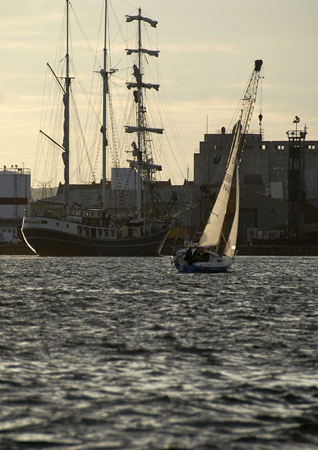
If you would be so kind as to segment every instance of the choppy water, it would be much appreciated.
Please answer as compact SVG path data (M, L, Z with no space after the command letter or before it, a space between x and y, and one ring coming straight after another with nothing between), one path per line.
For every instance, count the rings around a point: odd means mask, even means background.
M318 258L238 257L230 274L178 274L170 264L170 258L70 258L2 257L0 264L0 449L7 449L185 449L318 449Z

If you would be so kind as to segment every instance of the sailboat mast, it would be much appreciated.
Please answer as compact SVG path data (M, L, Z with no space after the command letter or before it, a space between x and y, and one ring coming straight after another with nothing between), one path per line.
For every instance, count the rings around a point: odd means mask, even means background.
M109 1L105 0L105 17L104 38L103 61L103 68L101 72L103 79L103 119L102 130L101 128L103 138L102 139L102 205L104 212L106 209L106 167L107 163L106 159L107 155L107 144L108 146L106 131L106 120L107 102L108 84L107 61L107 12L108 2Z
M63 146L65 150L63 153L63 159L65 168L64 173L64 202L66 211L66 215L68 215L70 206L69 195L69 158L70 136L70 126L69 122L70 118L70 85L71 81L69 73L70 62L69 53L69 0L66 0L66 11L67 15L66 20L66 70L65 87L65 91L63 99L64 105L64 139Z
M139 12L138 31L138 66L140 77L140 82L138 86L138 99L137 122L137 126L138 130L137 132L138 146L139 152L137 164L137 217L141 219L142 203L142 194L141 171L141 162L142 157L141 138L141 119L142 97L142 90L141 86L142 82L141 59L141 50L142 46L141 39L141 7L138 11Z

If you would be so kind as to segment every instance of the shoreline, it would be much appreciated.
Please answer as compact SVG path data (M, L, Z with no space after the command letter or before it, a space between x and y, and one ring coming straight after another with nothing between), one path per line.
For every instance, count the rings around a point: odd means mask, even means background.
M237 246L238 256L312 256L318 256L318 242L311 242L305 243L303 242L298 244L283 244L285 245L277 244L267 245L257 244L242 244ZM18 244L12 244L4 243L0 245L0 255L31 255L36 256L28 246L24 243ZM162 249L161 255L169 256L173 256L173 246L168 243Z

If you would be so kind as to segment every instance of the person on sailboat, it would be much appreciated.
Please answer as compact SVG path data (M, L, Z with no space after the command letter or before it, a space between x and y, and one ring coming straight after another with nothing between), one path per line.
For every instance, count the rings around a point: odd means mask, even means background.
M185 259L189 264L190 266L192 263L193 256L192 252L192 248L189 246L186 252L184 260Z
M199 247L196 247L194 252L193 255L193 262L196 262L200 261L200 254L201 252Z
M207 262L209 259L209 254L207 250L203 247L197 247L193 255L193 262Z

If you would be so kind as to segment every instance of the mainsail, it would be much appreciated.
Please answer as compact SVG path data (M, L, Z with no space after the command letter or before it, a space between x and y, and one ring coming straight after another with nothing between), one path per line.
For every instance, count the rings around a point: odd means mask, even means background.
M239 119L234 128L233 138L226 170L222 185L210 216L199 242L199 246L204 247L208 247L217 246L221 239L221 235L224 222L230 194L234 172L238 150L239 148L241 133L241 122Z

